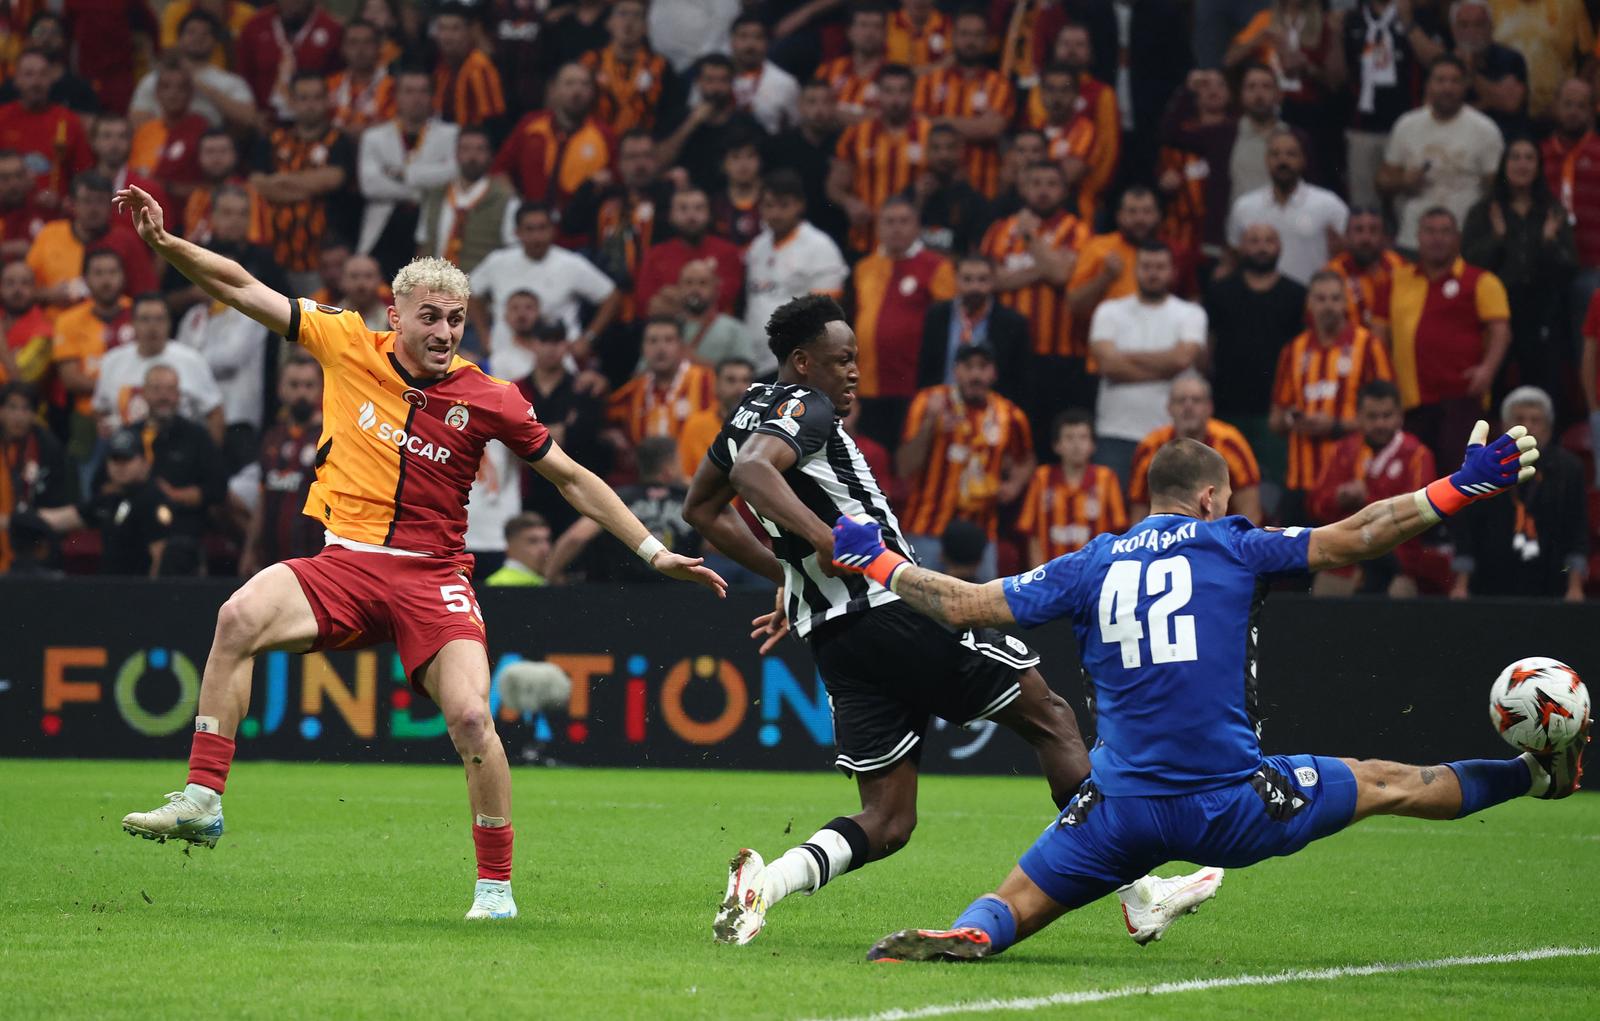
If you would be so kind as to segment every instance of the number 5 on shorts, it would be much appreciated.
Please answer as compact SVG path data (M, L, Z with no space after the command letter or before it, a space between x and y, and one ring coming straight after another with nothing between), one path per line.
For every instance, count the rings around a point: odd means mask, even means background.
M442 585L439 590L447 611L472 614L481 618L481 611L479 610L469 586L465 585Z

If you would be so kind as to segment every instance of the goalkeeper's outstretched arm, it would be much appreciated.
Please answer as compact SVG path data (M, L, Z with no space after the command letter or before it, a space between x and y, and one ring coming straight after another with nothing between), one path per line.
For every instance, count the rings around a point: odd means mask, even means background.
M833 564L846 572L861 574L896 593L915 610L953 629L960 630L983 626L1000 626L1015 623L1000 580L976 584L916 565L903 556L886 548L882 542L880 525L873 521L845 516L840 517L832 531L834 541Z
M116 206L129 210L138 234L154 251L214 299L235 308L280 336L287 334L291 309L290 299L257 280L238 263L176 236L165 230L162 208L146 191L131 185L115 195Z
M1539 454L1535 439L1518 425L1487 445L1488 424L1480 420L1473 429L1462 468L1453 475L1437 480L1421 490L1372 503L1339 522L1312 530L1308 551L1308 569L1318 571L1343 567L1383 555L1471 503L1494 496L1533 476Z

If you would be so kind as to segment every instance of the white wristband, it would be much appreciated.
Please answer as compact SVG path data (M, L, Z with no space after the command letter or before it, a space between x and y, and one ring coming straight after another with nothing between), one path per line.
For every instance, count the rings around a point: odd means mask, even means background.
M1420 516L1430 527L1439 523L1442 519L1428 498L1426 489L1414 491L1413 497Z
M635 552L645 563L651 564L656 554L666 549L665 545L653 535L648 535L636 548Z

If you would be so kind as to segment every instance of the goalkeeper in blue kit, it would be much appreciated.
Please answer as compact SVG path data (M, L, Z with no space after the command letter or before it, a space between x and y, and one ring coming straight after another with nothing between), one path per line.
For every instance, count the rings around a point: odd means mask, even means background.
M1025 854L995 892L978 898L945 930L908 929L885 937L868 952L869 959L924 960L974 959L996 954L1062 916L1175 859L1236 868L1290 853L1374 814L1452 820L1522 795L1563 798L1578 789L1586 735L1568 746L1506 760L1464 760L1431 767L1310 755L1262 756L1256 714L1256 625L1267 582L1275 574L1333 569L1380 556L1477 500L1492 498L1533 475L1537 444L1520 426L1487 444L1488 424L1477 423L1461 470L1416 492L1374 503L1341 522L1318 528L1258 529L1244 518L1225 516L1230 494L1227 465L1211 447L1183 438L1160 449L1149 467L1150 515L1122 536L1100 535L1082 549L1019 575L977 586L915 565L882 546L876 525L842 517L835 529L835 564L890 586L909 606L955 629L1072 620L1096 704L1099 740L1091 753L1091 774L1066 809Z

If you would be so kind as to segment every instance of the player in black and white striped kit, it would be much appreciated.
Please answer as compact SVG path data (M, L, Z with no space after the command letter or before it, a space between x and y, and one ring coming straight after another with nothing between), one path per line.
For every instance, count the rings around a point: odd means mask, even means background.
M916 821L916 792L920 742L931 715L962 725L989 718L1023 736L1036 750L1056 806L1065 806L1090 771L1074 713L1034 669L1039 657L1022 642L996 631L953 632L906 608L894 593L861 576L834 572L832 525L842 513L877 520L889 548L914 558L885 495L854 442L838 422L856 397L856 339L838 304L826 296L805 296L779 307L768 322L769 344L782 365L777 383L753 385L728 420L693 479L684 517L724 554L780 585L778 609L754 622L765 652L790 627L810 644L832 705L839 768L858 782L862 810L830 822L802 844L767 865L755 850L741 849L731 862L728 889L713 926L718 941L745 944L760 932L767 909L792 892L816 892L832 878L893 853L906 845ZM729 505L735 494L745 498L773 540L769 553Z

